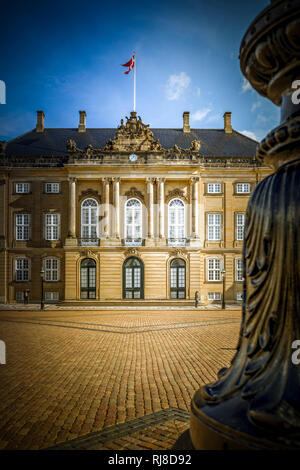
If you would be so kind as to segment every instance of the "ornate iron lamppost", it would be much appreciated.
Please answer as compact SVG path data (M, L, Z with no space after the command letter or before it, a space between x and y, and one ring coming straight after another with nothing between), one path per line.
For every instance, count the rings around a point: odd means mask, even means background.
M41 278L41 303L40 307L42 311L44 308L44 268L42 268L40 272Z
M222 294L222 303L221 308L224 309L225 309L225 278L226 272L224 268L223 268L221 272L222 278L222 285L223 289Z
M244 270L244 289L245 295L239 341L236 353L229 368L220 371L216 382L201 387L192 398L190 429L176 443L175 448L198 449L300 449L300 366L293 361L293 350L296 340L300 339L300 114L299 84L300 76L300 0L289 1L275 0L252 22L243 39L240 50L240 59L242 72L256 91L281 107L281 123L262 140L257 151L257 159L274 168L274 172L256 186L248 204L243 252Z

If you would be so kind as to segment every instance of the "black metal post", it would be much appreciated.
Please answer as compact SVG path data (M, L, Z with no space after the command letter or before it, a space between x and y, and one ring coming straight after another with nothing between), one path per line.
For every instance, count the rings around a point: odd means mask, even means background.
M225 309L225 274L222 274L223 286L222 301L222 309Z
M44 308L44 271L42 268L41 275L41 307L40 307L42 311Z

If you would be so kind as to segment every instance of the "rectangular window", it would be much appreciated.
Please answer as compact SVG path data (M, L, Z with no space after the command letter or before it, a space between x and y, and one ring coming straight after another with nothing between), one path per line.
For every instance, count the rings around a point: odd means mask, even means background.
M58 281L59 279L59 260L55 258L49 258L45 260L45 281Z
M45 183L45 192L49 194L52 193L59 193L60 191L60 183Z
M207 277L208 281L220 281L221 279L221 262L220 258L209 258L207 261Z
M221 184L219 183L208 183L207 186L207 193L213 193L211 194L221 193Z
M59 225L60 219L59 214L46 214L45 217L45 239L51 241L59 240Z
M236 213L236 240L243 240L244 238L245 217L245 214L242 213L238 213L237 215Z
M29 281L29 260L26 258L17 258L15 261L15 280L20 282L25 281Z
M16 226L15 224L16 232L16 240L29 240L30 226L30 214L16 214L16 220L15 218Z
M210 301L217 300L221 300L221 293L217 292L209 292L208 295L208 300Z
M16 301L19 302L23 302L24 300L24 292L22 291L17 291L16 294Z
M45 292L45 301L58 301L59 299L59 293L57 292Z
M23 194L31 192L30 191L30 183L16 183L15 189L16 193L23 193Z
M243 301L243 294L244 293L241 292L237 293L237 301Z
M250 193L250 183L237 183L236 186L236 193L239 194L243 194Z
M239 282L244 280L243 275L243 262L242 258L239 258L235 260L235 265L236 281L238 281Z
M207 239L210 240L221 240L221 214L216 214L210 213L208 214L207 215Z

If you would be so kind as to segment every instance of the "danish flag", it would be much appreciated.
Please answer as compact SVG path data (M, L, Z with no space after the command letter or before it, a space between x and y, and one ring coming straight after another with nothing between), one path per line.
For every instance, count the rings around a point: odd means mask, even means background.
M127 74L134 68L135 64L135 53L133 53L133 57L126 63L124 64L120 64L125 67L129 67L129 69L123 73Z

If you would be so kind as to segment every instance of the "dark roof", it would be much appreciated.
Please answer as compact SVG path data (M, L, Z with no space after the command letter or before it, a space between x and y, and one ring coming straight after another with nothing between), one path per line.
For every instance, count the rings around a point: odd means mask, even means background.
M71 139L75 141L78 148L83 149L90 144L95 148L103 148L109 139L114 137L116 129L112 128L104 128L86 129L86 132L79 133L77 128L46 128L41 134L33 130L7 143L6 154L16 156L61 156L67 153L66 145L68 140ZM159 141L164 148L168 149L176 145L182 148L189 148L192 140L199 140L201 144L199 155L203 156L230 157L254 157L256 153L257 142L234 130L232 133L225 133L223 129L191 129L191 133L183 133L182 129L162 129L152 129L155 139L159 139Z

